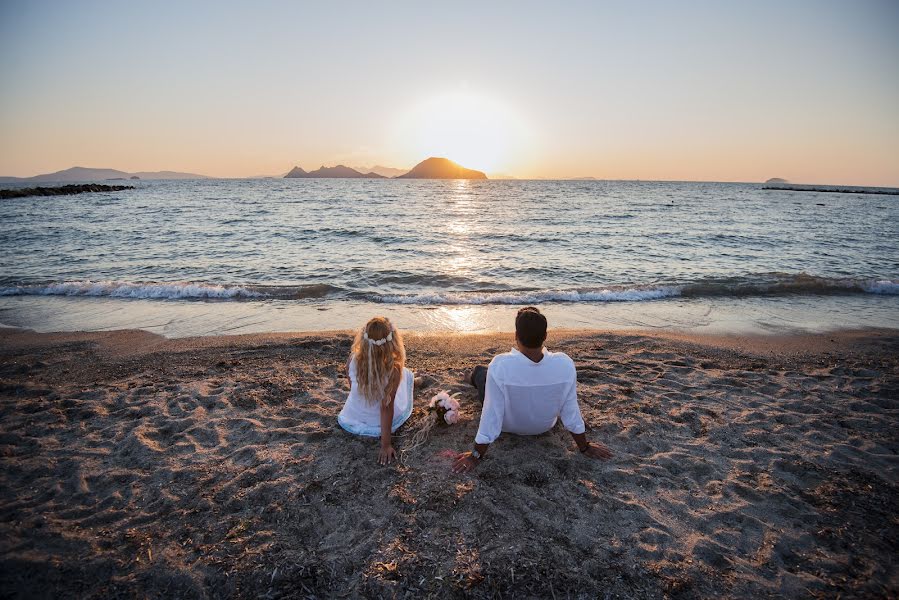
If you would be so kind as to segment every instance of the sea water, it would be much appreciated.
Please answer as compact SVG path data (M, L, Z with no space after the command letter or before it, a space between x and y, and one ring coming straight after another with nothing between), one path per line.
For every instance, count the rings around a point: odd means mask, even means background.
M899 326L899 198L892 196L764 190L757 184L613 181L461 181L306 179L203 180L134 182L137 189L119 192L13 199L0 202L0 323L40 330L91 330L138 327L173 336L274 331L355 329L371 316L385 314L407 330L487 331L512 329L516 306L539 305L555 327L608 329L647 328L710 331L782 331Z

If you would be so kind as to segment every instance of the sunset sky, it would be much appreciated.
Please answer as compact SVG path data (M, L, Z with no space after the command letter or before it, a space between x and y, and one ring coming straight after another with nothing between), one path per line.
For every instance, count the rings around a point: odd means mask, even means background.
M117 2L0 0L0 175L30 176L78 165L126 170L175 170L227 177L282 174L297 164L308 170L327 165L410 167L427 156L441 154L471 168L521 177L750 181L781 177L797 182L899 186L899 1L660 2L484 3Z

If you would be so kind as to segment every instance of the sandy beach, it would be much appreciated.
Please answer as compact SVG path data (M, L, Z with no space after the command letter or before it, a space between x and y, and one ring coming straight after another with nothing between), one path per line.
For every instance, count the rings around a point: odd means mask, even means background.
M416 411L395 442L401 451L428 398L439 390L462 391L463 419L390 467L377 466L377 441L353 437L336 427L336 416L349 389L341 367L351 345L349 333L282 334L170 339L139 331L47 334L4 328L0 337L0 596L13 598L116 597L247 598L320 597L575 597L606 598L895 597L899 592L899 331L885 330L790 336L698 337L627 332L551 331L548 347L570 354L578 367L579 396L590 438L610 445L616 456L605 464L579 455L564 428L532 439L503 435L473 474L454 476L449 468L455 452L470 448L480 415L473 388L460 382L465 370L510 347L510 335L407 335L408 365L416 371Z

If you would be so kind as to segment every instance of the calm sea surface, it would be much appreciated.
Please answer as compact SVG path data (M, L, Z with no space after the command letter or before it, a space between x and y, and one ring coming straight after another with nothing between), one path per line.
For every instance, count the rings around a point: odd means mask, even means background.
M576 327L624 327L817 329L866 326L899 326L899 201L893 196L771 191L749 184L576 181L424 181L264 179L138 182L134 191L6 200L0 203L0 322L40 329L92 329L139 326L171 335L269 330L354 328L371 315L384 312L413 329L504 330L513 306L536 303L546 308L556 325Z

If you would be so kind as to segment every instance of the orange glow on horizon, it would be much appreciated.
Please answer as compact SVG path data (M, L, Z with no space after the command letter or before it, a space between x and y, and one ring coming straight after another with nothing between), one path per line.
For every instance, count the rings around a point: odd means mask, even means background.
M432 156L445 157L467 168L479 170L491 174L512 170L526 162L534 150L533 136L521 117L509 106L492 97L467 91L459 91L430 96L414 105L403 109L396 120L393 145L405 160L414 163Z

